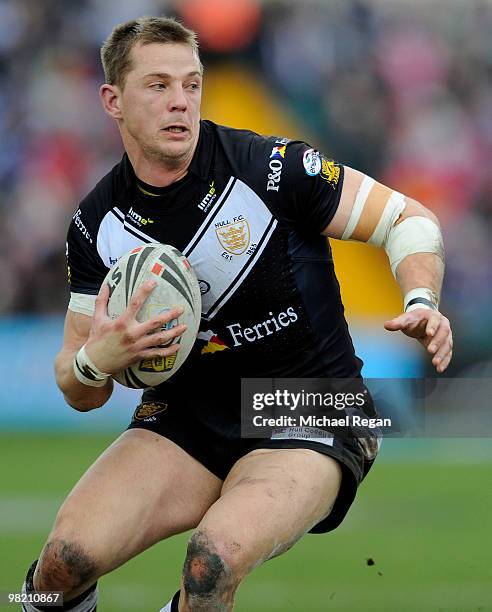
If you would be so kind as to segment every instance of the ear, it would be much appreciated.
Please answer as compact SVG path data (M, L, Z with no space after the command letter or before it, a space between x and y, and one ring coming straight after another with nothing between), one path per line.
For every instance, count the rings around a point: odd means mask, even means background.
M106 83L101 86L99 92L101 101L105 112L111 117L117 120L122 118L121 105L121 92L118 87Z

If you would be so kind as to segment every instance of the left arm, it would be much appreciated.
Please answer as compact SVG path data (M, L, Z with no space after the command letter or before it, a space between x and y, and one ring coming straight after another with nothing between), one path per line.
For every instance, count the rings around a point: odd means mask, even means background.
M439 224L435 215L421 204L394 191L353 169L345 166L344 181L340 200L336 213L322 234L333 238L356 240L384 247L388 255L393 273L400 286L404 299L404 313L385 323L385 328L390 331L400 331L419 340L432 356L432 363L440 374L446 369L452 357L452 335L449 322L438 310L439 299L444 271L444 252Z

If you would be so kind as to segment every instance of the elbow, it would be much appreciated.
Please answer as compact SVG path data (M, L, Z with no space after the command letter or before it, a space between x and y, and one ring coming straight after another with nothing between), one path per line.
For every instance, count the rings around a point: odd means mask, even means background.
M399 224L402 221L406 218L413 216L418 216L427 218L433 222L440 229L440 225L437 215L428 208L419 202L411 198L405 197L406 205L403 211L395 225Z
M113 384L111 378L104 387L87 387L81 394L78 390L74 393L74 389L64 389L60 387L66 402L70 407L79 412L87 412L101 407L107 402L111 395L113 390Z
M79 412L88 412L92 410L96 409L100 407L104 404L106 400L101 402L89 401L79 398L75 399L68 396L64 394L64 398L66 402L70 407Z

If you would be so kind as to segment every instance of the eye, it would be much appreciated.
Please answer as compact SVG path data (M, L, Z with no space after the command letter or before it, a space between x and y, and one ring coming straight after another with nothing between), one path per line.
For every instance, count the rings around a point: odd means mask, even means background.
M200 86L199 83L195 82L189 85L189 88L194 91L199 90Z
M159 82L151 84L151 88L158 91L164 90L166 87L166 85L165 84L161 82Z

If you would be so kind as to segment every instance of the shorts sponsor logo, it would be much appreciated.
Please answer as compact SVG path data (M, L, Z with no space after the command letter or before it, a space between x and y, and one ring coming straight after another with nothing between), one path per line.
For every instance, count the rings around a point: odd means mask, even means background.
M139 227L143 227L149 224L153 224L155 222L150 218L145 218L143 217L135 211L134 211L132 207L131 207L126 216L133 222L133 223Z
M139 405L135 411L134 415L134 419L139 420L144 420L150 418L156 414L161 413L167 410L167 404L162 402L144 402Z
M250 229L248 220L241 214L231 219L222 220L215 223L215 232L220 243L227 253L234 255L241 255L247 250L250 242Z
M321 157L322 165L322 169L321 167L320 177L325 180L330 184L333 189L335 189L339 181L341 171L340 166L336 165L334 161Z
M171 370L174 366L176 359L176 354L174 354L166 357L158 356L149 359L145 359L140 362L139 367L139 371L144 372L148 372L152 373L157 372L167 372Z
M216 189L213 180L210 186L210 188L208 192L201 201L198 205L198 208L204 212L208 210L215 200L217 196Z
M267 191L279 191L279 186L283 165L282 161L279 159L271 159L269 164L269 168L271 172L267 175Z
M91 245L93 242L90 233L86 227L82 220L82 212L80 208L76 211L76 212L73 217L73 220L75 225L79 230L82 234L89 242Z
M275 144L286 145L290 142L290 139L288 138L280 138L276 140L275 139Z
M306 172L309 176L315 176L321 172L322 164L319 153L313 149L309 149L304 152L303 159L303 165Z
M283 146L277 146L273 147L272 152L270 156L270 159L285 159L286 147L285 145Z
M293 307L288 307L285 312L281 312L276 315L271 312L268 313L271 318L265 320L250 327L244 327L239 323L234 323L227 326L234 342L234 347L242 346L244 342L253 343L265 337L279 332L298 320L298 316Z
M320 443L329 446L333 446L334 442L333 434L322 429L311 427L287 427L274 430L271 436L271 440L303 440Z

